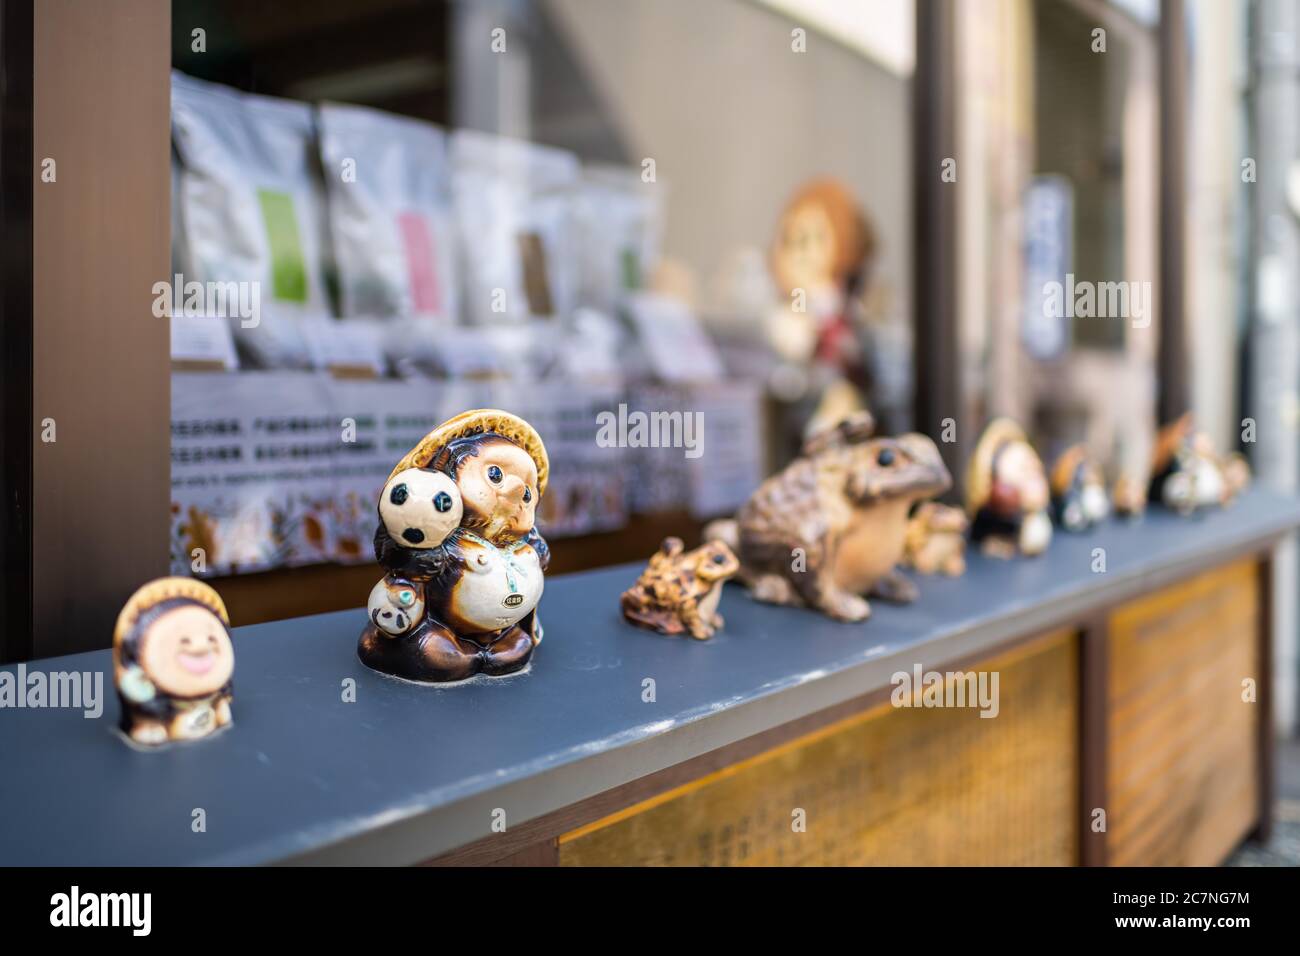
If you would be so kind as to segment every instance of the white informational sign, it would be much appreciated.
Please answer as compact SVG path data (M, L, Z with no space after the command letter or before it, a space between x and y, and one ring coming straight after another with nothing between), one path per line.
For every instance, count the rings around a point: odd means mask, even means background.
M1024 212L1025 222L1023 314L1022 319L1022 341L1030 355L1043 361L1057 357L1068 349L1071 336L1071 321L1067 312L1053 304L1060 301L1048 293L1053 284L1064 284L1072 269L1073 189L1068 180L1061 176L1047 175L1035 177L1025 194Z
M627 312L654 376L663 382L683 383L720 381L725 373L718 352L697 317L684 303L672 298L651 293L636 293L628 296L626 302Z
M171 357L173 362L207 366L231 371L238 367L238 363L234 340L227 318L203 315L189 315L181 313L170 316Z
M762 388L753 382L721 382L715 385L692 387L689 404L701 414L703 425L703 439L698 457L690 459L690 511L696 518L705 519L733 514L748 498L763 479L764 449L762 419Z
M303 319L303 326L313 366L320 370L347 369L361 370L377 377L385 374L386 364L384 352L385 330L378 322L353 319L313 319Z

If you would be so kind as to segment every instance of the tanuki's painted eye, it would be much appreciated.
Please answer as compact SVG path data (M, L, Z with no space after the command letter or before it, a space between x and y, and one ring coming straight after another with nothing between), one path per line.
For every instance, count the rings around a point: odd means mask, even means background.
M433 500L434 508L441 513L445 513L453 508L453 501L449 494L443 491L439 491L435 496Z
M398 595L399 603L404 606L410 606L414 600L414 595L412 591L404 588Z
M490 481L495 484L499 484L503 479L503 471L496 465L491 465L487 470L487 475Z
M523 500L526 504L532 500L532 495L531 490L526 488L523 495Z
M406 502L409 492L406 483L400 483L392 488L390 495L390 500L393 505L400 506Z

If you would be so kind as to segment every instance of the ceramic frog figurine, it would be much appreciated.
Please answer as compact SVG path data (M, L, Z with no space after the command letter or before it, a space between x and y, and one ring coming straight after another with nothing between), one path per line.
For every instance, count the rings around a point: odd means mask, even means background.
M177 741L204 738L230 725L234 652L228 629L229 619L221 597L208 584L189 578L171 577L147 583L130 598L117 619L113 643L114 678L121 702L121 730L133 744L150 747Z
M969 523L962 509L934 502L926 502L917 506L908 522L903 563L923 574L932 575L961 576L965 570L966 531Z
M862 621L871 614L865 594L891 601L910 602L917 596L917 587L896 568L903 554L909 512L915 502L944 492L952 481L933 441L921 434L873 438L874 419L863 410L810 437L797 458L781 472L766 480L742 507L733 522L714 522L705 533L733 544L741 565L739 576L759 601L812 608L841 621Z
M543 634L537 615L550 550L534 525L536 508L546 486L550 466L540 435L524 420L501 410L481 409L460 414L434 429L396 465L380 496L375 544L376 559L387 573L371 592L368 624L359 641L359 658L373 669L409 680L430 683L457 681L479 674L501 676L526 668Z
M724 582L738 572L739 564L733 552L723 541L713 541L686 553L681 539L669 536L662 544L634 585L622 594L621 605L624 616L629 622L667 634L689 633L695 639L706 640L724 625L717 611Z

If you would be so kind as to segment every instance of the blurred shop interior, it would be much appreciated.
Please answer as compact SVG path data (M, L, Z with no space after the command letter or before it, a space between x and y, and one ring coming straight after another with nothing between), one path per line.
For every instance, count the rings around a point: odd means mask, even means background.
M997 414L1020 419L1045 458L1082 440L1115 476L1146 468L1158 423L1186 406L1223 451L1243 450L1265 483L1295 487L1295 302L1285 265L1296 250L1294 189L1263 161L1296 124L1269 123L1271 111L1296 108L1295 75L1269 72L1269 23L1286 4L1142 0L981 0L942 5L896 0L655 0L319 0L309 3L177 0L172 3L172 272L198 284L232 284L218 320L209 294L171 299L171 563L213 581L241 624L358 606L373 583L374 496L395 460L432 426L465 407L497 406L526 414L546 438L555 470L541 515L560 572L644 559L667 533L695 541L705 520L732 513L762 478L787 461L815 423L865 405L883 432L956 430L943 450L955 475L984 423ZM1127 320L1047 315L1041 289L1072 278L1135 284ZM675 410L684 436L673 448L592 440L597 415ZM1243 445L1244 416L1277 439ZM1278 697L1294 701L1294 640ZM928 18L942 6L944 47ZM1278 573L1296 575L1289 551Z

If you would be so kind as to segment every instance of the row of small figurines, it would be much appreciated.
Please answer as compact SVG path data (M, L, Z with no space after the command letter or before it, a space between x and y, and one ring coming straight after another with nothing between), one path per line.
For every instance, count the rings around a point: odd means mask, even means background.
M757 600L812 608L842 621L861 621L870 615L869 596L903 604L916 599L918 586L898 569L953 576L964 573L968 537L990 556L1040 555L1049 546L1055 525L1069 532L1083 532L1109 517L1112 509L1129 518L1141 514L1150 498L1182 514L1230 502L1249 481L1249 468L1241 454L1220 457L1187 415L1160 431L1147 484L1140 486L1122 477L1108 496L1102 467L1078 444L1059 454L1049 474L1021 428L1007 418L995 420L983 432L968 466L964 510L930 500L948 490L952 480L933 441L922 435L874 436L871 416L863 411L811 439L794 462L762 484L733 518L706 526L704 546L688 552L679 538L668 538L621 603L628 621L666 633L708 639L723 623L717 611L723 582L737 575Z
M1049 484L1040 460L1019 428L1005 419L992 422L977 445L968 477L966 513L930 501L951 487L951 478L933 441L919 434L874 437L872 416L862 412L812 437L789 466L763 483L732 519L708 526L705 546L687 553L679 539L668 539L620 602L627 620L662 632L708 638L722 623L717 611L723 582L737 574L757 600L810 607L849 622L869 616L868 596L904 602L916 597L916 585L897 570L904 563L926 573L962 573L966 532L993 554L1040 553L1051 539L1053 506L1061 526L1077 531L1103 518L1109 507L1098 469L1078 448L1061 456ZM535 526L536 509L546 488L550 465L543 442L529 423L505 411L481 408L456 416L434 429L395 466L380 496L374 548L385 574L371 592L357 654L365 665L396 678L425 684L517 673L528 667L544 633L537 613L550 551ZM143 586L123 607L114 633L114 675L122 705L121 730L134 744L148 746L207 736L231 723L233 652L227 612L216 590L192 578L164 578ZM1150 487L1163 501L1181 510L1227 501L1248 479L1242 462L1218 460L1186 420L1163 432ZM1117 506L1133 511L1138 496L1117 494Z

